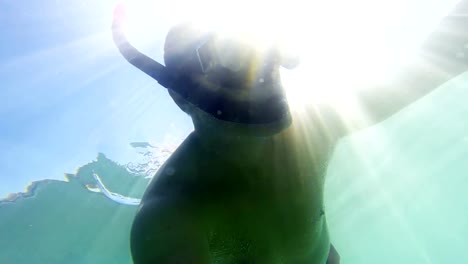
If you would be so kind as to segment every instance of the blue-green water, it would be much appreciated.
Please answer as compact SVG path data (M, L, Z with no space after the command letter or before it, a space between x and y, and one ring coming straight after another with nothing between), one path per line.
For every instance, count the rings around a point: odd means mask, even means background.
M0 231L2 235L0 241L1 250L0 263L130 263L129 244L130 223L136 210L134 206L122 206L108 199L103 195L87 191L86 184L96 185L92 175L93 171L99 173L110 188L121 193L136 196L141 195L146 185L148 180L141 177L130 175L125 168L113 162L100 153L96 160L79 168L76 174L67 174L68 182L49 180L38 182L30 190L28 195L9 202L3 202L0 206Z
M468 179L468 107L466 103L468 92L468 78L462 76L444 85L438 90L381 124L356 135L343 141L335 153L333 161L329 168L326 195L332 236L341 252L346 263L468 263Z
M342 140L335 152L328 171L326 186L326 208L332 239L342 258L342 263L358 264L363 263L468 263L468 103L468 77L462 76L447 83L436 91L382 123ZM0 202L0 263L131 263L129 248L129 229L137 207L117 203L101 193L90 191L87 187L97 187L92 173L98 174L109 191L135 198L141 197L148 182L147 174L152 174L160 163L147 159L140 164L120 165L109 159L103 154L98 154L96 160L82 166L73 174L65 174L69 181L48 180L37 182L24 194ZM159 157L161 150L144 143L132 144L144 150L141 154L146 157Z

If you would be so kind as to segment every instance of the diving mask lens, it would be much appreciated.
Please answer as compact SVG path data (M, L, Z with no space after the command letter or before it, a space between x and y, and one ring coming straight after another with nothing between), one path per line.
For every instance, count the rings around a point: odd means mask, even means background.
M238 41L227 39L218 40L215 44L216 53L219 59L219 64L223 67L235 72L239 71L247 64L244 47Z
M212 38L209 38L203 42L196 48L196 52L199 64L201 69L203 73L206 73L210 71L214 68L217 63L216 55L214 51L214 43Z
M221 39L213 37L207 39L196 48L196 52L201 69L203 73L207 73L211 71L217 67L222 67L230 70L236 72L240 71L247 63L247 57L243 46L237 41L230 39Z

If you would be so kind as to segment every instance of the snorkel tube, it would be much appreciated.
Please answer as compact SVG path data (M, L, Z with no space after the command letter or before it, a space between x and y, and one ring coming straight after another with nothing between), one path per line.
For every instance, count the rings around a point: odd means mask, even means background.
M142 53L130 44L125 35L123 28L124 28L124 24L127 20L125 6L122 4L118 4L114 10L112 28L113 38L114 42L122 55L128 62L148 75L157 81L165 88L169 88L169 75L166 69L166 67Z
M269 127L269 131L276 131L268 134L277 133L290 125L291 119L287 102L285 96L280 95L276 96L272 96L267 100L260 102L250 100L240 101L229 97L225 94L219 92L214 89L208 89L199 82L195 81L189 73L185 72L177 72L165 66L142 53L130 44L126 37L123 29L126 18L125 8L121 3L115 7L112 27L113 39L119 51L128 62L154 79L162 86L176 93L183 99L216 119L247 126L254 129L262 127Z

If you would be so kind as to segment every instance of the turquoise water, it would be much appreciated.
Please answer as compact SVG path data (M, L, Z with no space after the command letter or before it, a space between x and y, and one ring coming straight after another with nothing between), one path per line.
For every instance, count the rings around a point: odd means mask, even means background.
M326 207L332 239L342 258L343 263L468 263L468 193L468 127L467 118L468 78L463 76L446 84L435 92L382 123L343 140L336 150L329 168L326 185ZM129 229L136 210L135 206L120 204L108 198L100 192L93 192L85 187L96 187L95 173L99 175L105 185L110 191L134 198L140 198L148 181L144 173L153 173L161 160L161 150L140 142L132 146L145 150L139 152L149 154L156 159L148 158L139 163L119 165L102 154L97 155L97 159L82 166L73 174L66 174L68 182L52 180L36 182L28 193L0 202L0 263L131 263L129 249Z
M329 168L326 194L332 235L335 239L337 247L341 249L345 263L468 263L467 247L468 243L468 196L466 191L468 187L468 124L467 119L468 107L464 101L467 95L468 79L462 76L444 85L437 91L381 124L356 135L343 141L336 151L332 162Z
M2 238L0 244L2 248L0 259L2 263L130 263L129 246L129 227L136 208L121 206L106 199L102 196L87 191L84 184L93 182L90 173L91 169L99 170L107 174L112 173L113 179L128 183L130 178L127 172L101 155L97 161L86 165L79 169L76 175L68 174L69 182L50 180L39 182L31 189L30 197L23 197L11 202L3 202L0 207L1 227ZM138 184L132 179L130 184Z

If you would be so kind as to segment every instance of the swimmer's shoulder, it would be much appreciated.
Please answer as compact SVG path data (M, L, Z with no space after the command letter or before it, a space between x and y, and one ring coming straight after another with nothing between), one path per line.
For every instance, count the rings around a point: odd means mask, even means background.
M202 192L201 188L205 182L209 180L211 174L215 173L217 167L213 155L203 150L200 146L198 137L195 132L192 132L161 167L154 176L144 196L144 199L151 199L155 197L169 196L190 197L198 192Z

